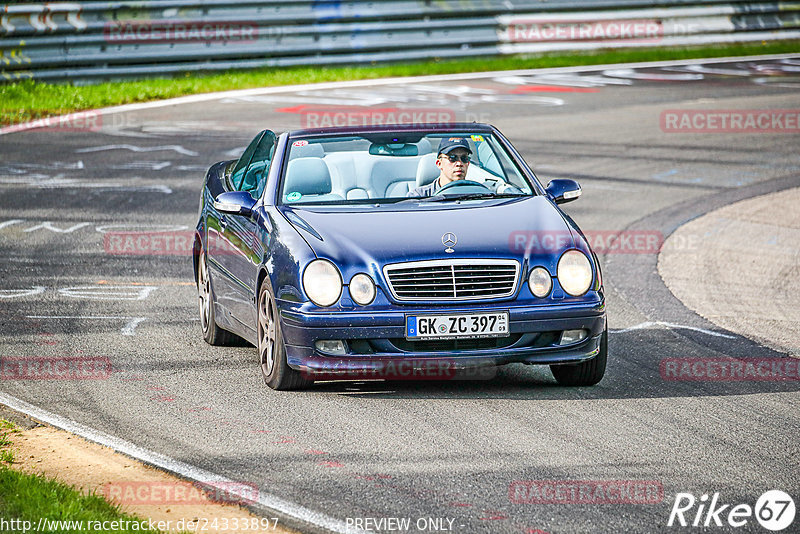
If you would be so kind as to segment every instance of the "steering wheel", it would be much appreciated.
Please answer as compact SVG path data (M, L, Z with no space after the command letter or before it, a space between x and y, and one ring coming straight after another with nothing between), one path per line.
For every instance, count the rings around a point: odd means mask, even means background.
M475 190L465 190L460 192L467 193L478 193L491 192L492 190L482 183L471 180L461 179L452 181L434 193L438 195L448 189L467 187L475 188Z

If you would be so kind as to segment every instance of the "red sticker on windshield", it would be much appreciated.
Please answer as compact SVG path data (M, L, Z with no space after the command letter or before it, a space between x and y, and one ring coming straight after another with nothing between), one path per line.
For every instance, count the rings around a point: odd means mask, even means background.
M300 147L308 145L308 141L302 140L298 140L300 141L295 141L293 144L294 147Z

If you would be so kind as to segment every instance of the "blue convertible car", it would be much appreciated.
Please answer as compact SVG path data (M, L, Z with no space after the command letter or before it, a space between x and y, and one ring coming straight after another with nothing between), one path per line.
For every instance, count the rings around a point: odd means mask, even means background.
M557 205L580 197L581 187L572 180L552 180L545 189L511 143L494 126L473 123L294 130L278 135L266 130L259 133L238 160L219 162L208 170L201 198L193 255L203 337L211 345L222 345L238 336L257 346L264 381L273 389L294 389L329 378L444 378L451 370L492 369L508 363L548 364L558 384L574 386L596 385L604 375L607 356L607 333L604 294L598 261L578 227Z

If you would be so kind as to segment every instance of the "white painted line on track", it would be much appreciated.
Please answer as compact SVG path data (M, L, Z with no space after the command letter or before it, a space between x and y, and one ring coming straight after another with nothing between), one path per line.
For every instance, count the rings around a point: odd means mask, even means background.
M22 297L33 296L40 294L44 292L46 288L43 286L34 286L29 289L20 289L0 290L0 299L6 299Z
M75 153L88 153L101 151L118 150L126 150L136 152L146 152L169 151L173 151L177 153L189 156L198 156L197 152L185 148L179 145L170 145L151 147L140 147L128 144L117 144L113 145L107 145L95 147L89 147L76 150Z
M377 86L407 83L434 82L442 82L490 78L500 76L520 76L559 73L592 72L610 69L633 68L646 68L693 65L708 63L723 63L743 61L759 61L797 58L799 54L774 54L766 55L719 58L714 57L684 60L671 60L647 62L610 64L495 71L409 77L400 77L280 86L235 90L191 95L156 101L122 105L92 110L87 110L58 117L50 117L50 121L67 120L75 115L95 112L104 115L186 104L205 102L225 98L271 94L309 90L324 90L344 88ZM46 126L41 119L29 122L0 128L0 135L25 131Z
M625 333L638 330L647 329L657 326L662 326L671 329L681 329L694 331L717 337L721 337L735 340L736 336L724 334L701 328L658 321L654 322L648 321L629 327L621 329L609 329L609 333L616 334Z
M32 319L69 319L92 320L122 320L126 321L120 331L121 334L127 336L134 336L136 328L139 324L148 319L145 317L135 317L113 316L84 316L72 315L50 316L41 316L29 315L25 318Z
M223 476L143 448L121 439L37 407L8 394L0 392L0 402L14 410L24 413L38 420L114 450L121 453L187 479L208 485L216 483L229 494L251 501L253 497L249 491L238 492L234 490L236 486L235 482ZM344 522L301 506L273 495L267 494L259 490L257 502L265 507L299 520L337 533L360 534L361 532L347 526Z

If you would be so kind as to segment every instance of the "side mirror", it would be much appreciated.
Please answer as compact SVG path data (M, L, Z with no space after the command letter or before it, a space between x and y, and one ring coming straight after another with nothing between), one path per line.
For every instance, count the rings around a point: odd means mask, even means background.
M257 201L247 192L243 191L234 191L232 192L225 192L218 195L214 202L214 206L217 211L228 214L237 215L250 216Z
M576 181L569 179L554 179L547 184L546 191L556 204L566 203L574 200L580 197L582 191L580 186Z

